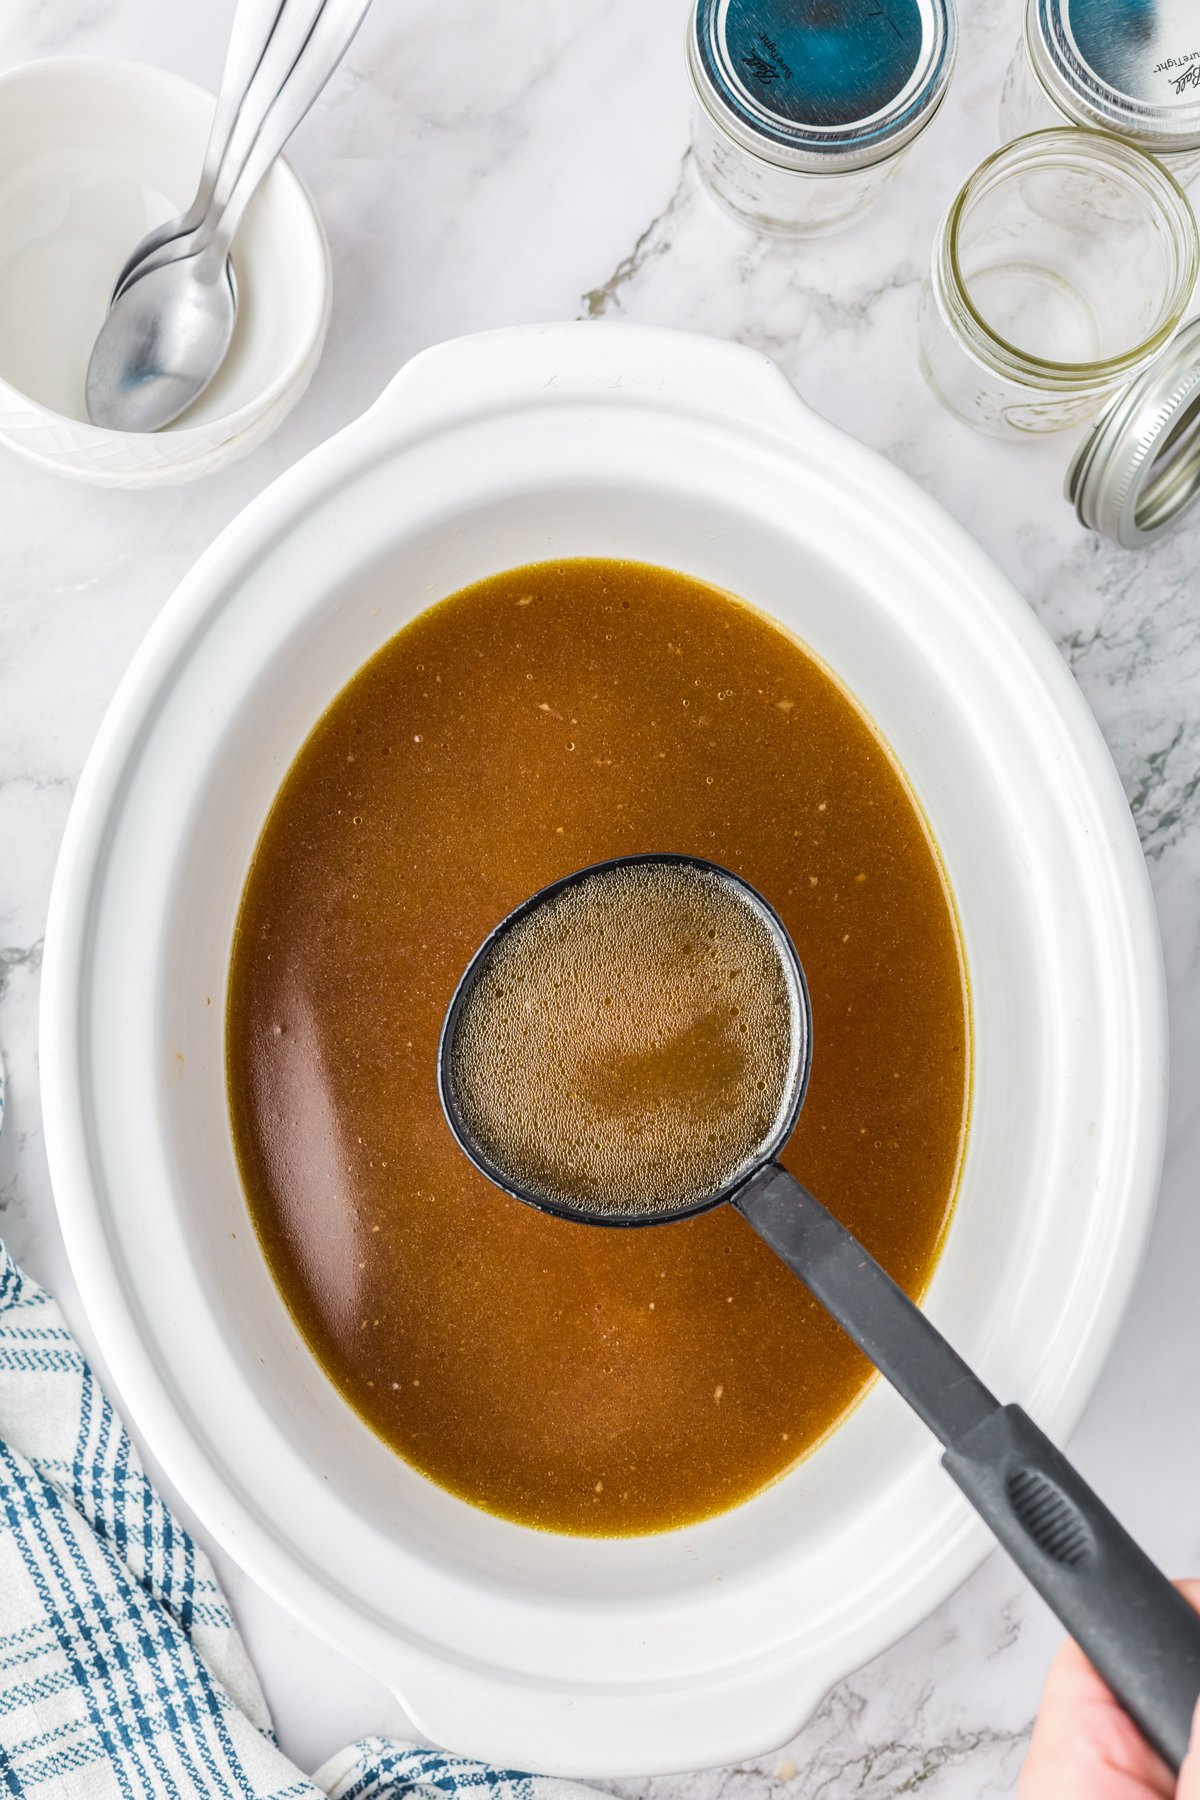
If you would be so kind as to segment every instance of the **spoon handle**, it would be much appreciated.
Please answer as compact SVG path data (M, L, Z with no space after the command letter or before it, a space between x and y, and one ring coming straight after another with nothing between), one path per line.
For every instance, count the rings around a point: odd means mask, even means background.
M163 248L196 231L207 218L234 127L272 35L284 0L238 0L221 82L197 191L187 211L160 224L144 236L127 258L114 285L114 298L135 270Z
M185 217L188 229L192 229L206 217L213 198L235 126L275 31L285 0L237 0L228 49L201 178L195 199Z
M216 224L207 254L223 261L254 193L296 129L311 108L350 45L370 5L370 0L325 0L318 8L313 26L265 116ZM294 1L285 0L285 9Z
M238 112L201 222L201 248L220 228L220 220L240 180L264 124L288 83L328 0L277 0L275 25Z
M204 206L195 219L196 203L190 211L191 229L173 232L151 253L139 248L117 285L115 296L134 281L169 262L207 253L217 245L214 259L222 263L247 201L241 202L232 231L223 236L223 221L257 147L265 125L288 90L330 0L269 0L273 23L236 105ZM262 0L241 0L234 23L260 4ZM279 152L278 148L266 156L251 193Z
M1175 1772L1186 1754L1200 1690L1200 1618L1061 1453L1018 1406L1001 1406L930 1322L849 1231L781 1167L768 1163L735 1194L733 1204L905 1398L946 1446L943 1466L1081 1648L1146 1738Z

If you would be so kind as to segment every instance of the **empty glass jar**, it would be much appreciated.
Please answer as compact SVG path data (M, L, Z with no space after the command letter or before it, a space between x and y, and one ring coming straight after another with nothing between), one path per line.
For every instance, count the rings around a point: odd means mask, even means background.
M1185 195L1162 165L1127 142L1100 132L1061 128L1029 133L985 160L968 179L949 209L935 242L930 280L920 304L919 353L927 381L952 412L981 430L1006 438L1053 431L1087 421L1158 356L1184 319L1200 262L1197 222Z
M958 39L953 0L697 0L687 34L688 67L695 96L693 142L698 169L713 194L733 215L761 231L790 235L822 235L847 225L878 197L893 176L901 154L936 113L948 85Z
M1026 0L1023 35L1005 80L1000 103L1001 137L1007 140L1039 128L1067 123L1107 130L1160 157L1183 185L1200 173L1200 5L1197 0Z

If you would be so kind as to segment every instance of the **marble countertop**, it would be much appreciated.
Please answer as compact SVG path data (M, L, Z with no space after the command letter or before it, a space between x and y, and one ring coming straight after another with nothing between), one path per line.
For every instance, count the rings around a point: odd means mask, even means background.
M963 0L961 65L942 113L905 162L883 205L845 235L800 245L760 241L727 221L699 190L689 156L681 0L523 0L504 8L470 0L380 0L293 152L327 224L335 268L334 316L327 351L309 394L275 438L240 465L196 486L141 495L80 489L4 456L0 485L0 1038L10 1077L10 1117L0 1144L0 1233L33 1274L54 1287L86 1343L91 1341L66 1269L47 1175L37 1091L36 1024L40 947L55 856L77 776L115 684L150 621L204 545L279 471L363 409L408 356L447 335L523 320L600 316L674 325L745 341L774 355L813 406L905 468L975 535L1021 590L1057 641L1099 718L1124 782L1151 869L1164 939L1171 998L1173 1075L1168 1155L1157 1224L1135 1301L1074 1446L1081 1467L1168 1569L1200 1569L1200 1436L1191 1414L1200 1379L1195 1290L1200 1238L1193 1174L1200 1161L1200 689L1199 516L1153 551L1130 557L1083 533L1061 495L1069 441L1007 446L978 437L937 409L914 364L916 302L936 220L972 164L995 146L998 87L1019 27L1016 1ZM900 1645L838 1688L788 1749L735 1769L617 1784L621 1793L658 1800L835 1800L920 1793L924 1800L974 1800L1013 1792L1056 1627L1012 1567L995 1554L956 1596ZM405 1732L396 1701L309 1635L220 1559L286 1748L304 1768L361 1731ZM168 66L216 87L231 0L196 6L11 0L0 18L0 68L60 52L115 54Z

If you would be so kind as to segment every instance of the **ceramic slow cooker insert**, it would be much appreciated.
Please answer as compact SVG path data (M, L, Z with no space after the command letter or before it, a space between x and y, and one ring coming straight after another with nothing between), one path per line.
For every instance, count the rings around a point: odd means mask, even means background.
M1062 1438L1077 1421L1116 1331L1149 1228L1162 1149L1165 1033L1161 961L1145 868L1115 771L1092 718L1047 636L981 552L908 480L807 410L772 363L746 349L608 323L518 329L444 345L414 360L365 417L282 477L230 526L184 582L141 648L101 730L68 826L47 931L41 1055L48 1150L63 1227L82 1298L129 1413L205 1527L269 1590L389 1685L434 1741L512 1766L608 1776L732 1762L790 1737L836 1680L895 1640L951 1592L987 1551L988 1537L938 1466L937 1448L895 1395L877 1386L823 1446L776 1485L730 1513L661 1537L604 1541L553 1537L484 1514L430 1484L371 1435L310 1357L267 1272L236 1175L224 1091L223 1001L235 914L255 840L282 777L321 710L369 655L422 607L484 575L544 558L596 554L661 563L731 590L784 622L845 681L891 743L931 821L959 907L973 993L976 1094L958 1206L926 1306L991 1388Z

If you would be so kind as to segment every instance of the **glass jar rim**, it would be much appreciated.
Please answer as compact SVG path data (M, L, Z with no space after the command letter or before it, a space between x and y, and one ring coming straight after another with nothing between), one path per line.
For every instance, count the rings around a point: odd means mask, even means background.
M1057 389L1103 384L1142 365L1170 340L1184 318L1200 267L1200 230L1188 199L1171 173L1147 152L1115 134L1068 125L1036 131L1011 141L984 159L968 177L949 207L935 246L934 274L946 302L970 346L1000 372L1032 386ZM990 325L970 297L959 259L959 234L972 203L999 181L1019 172L1029 161L1056 150L1073 159L1093 158L1098 164L1140 176L1171 230L1179 264L1167 319L1142 341L1115 356L1079 363L1044 358L1011 343Z
M1140 147L1158 154L1200 149L1200 99L1167 106L1138 98L1112 86L1084 59L1069 25L1064 0L1027 0L1023 28L1025 48L1031 69L1049 100L1070 122L1125 137Z

